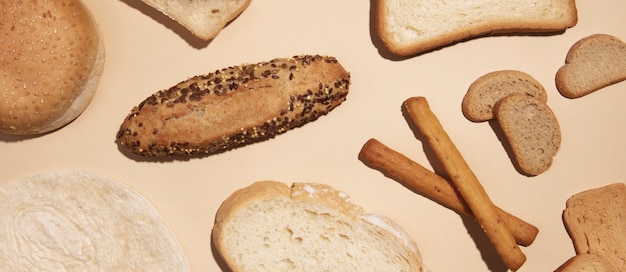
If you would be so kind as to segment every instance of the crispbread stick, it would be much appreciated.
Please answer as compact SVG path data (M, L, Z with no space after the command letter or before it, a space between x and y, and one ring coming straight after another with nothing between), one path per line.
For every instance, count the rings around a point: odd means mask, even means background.
M462 214L473 218L474 216L462 198L454 188L451 183L447 180L400 153L386 146L376 139L370 139L364 144L358 156L367 164L372 167L379 169L410 188L443 205ZM507 226L516 240L518 244L525 246L531 245L538 233L538 228L507 212L497 207L496 208L502 219L506 221Z
M468 165L430 108L424 97L414 97L406 100L404 105L410 117L424 137L461 195L474 215L506 266L510 269L515 271L521 267L527 258L517 244L512 234L477 178Z

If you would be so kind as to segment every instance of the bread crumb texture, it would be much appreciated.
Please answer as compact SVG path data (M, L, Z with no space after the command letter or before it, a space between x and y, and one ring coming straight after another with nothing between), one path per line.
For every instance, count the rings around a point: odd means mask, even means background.
M273 182L260 182L238 192L228 199L218 213L213 238L219 252L234 271L422 271L421 260L418 253L407 247L403 239L389 231L390 224L374 223L361 217L362 209L350 203L346 195L327 186L316 184L295 184L290 189L286 185ZM273 189L262 188L269 186Z
M0 2L2 15L0 22L0 129L18 134L29 131L29 127L40 127L52 122L63 115L80 93L81 88L89 78L90 73L96 61L99 38L97 30L91 16L81 2L75 0L53 1L18 1L11 0Z

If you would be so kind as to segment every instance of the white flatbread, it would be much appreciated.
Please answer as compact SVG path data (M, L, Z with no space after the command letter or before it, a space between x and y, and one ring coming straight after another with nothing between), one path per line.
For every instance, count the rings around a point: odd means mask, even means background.
M175 238L169 228L151 204L131 189L109 178L94 173L77 170L68 170L39 175L12 182L0 189L0 271L189 271L188 264Z

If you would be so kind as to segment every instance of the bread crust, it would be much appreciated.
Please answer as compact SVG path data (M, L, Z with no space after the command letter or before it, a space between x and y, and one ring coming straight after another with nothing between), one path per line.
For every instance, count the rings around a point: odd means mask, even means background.
M312 121L329 112L341 104L347 98L350 81L350 75L334 57L305 55L291 58L278 58L270 61L225 68L206 75L196 76L182 82L166 90L160 91L152 95L135 107L123 122L117 135L120 145L137 154L148 156L165 156L203 154L214 154L256 142L266 140Z
M585 37L573 44L567 54L564 65L560 67L556 74L555 79L556 87L562 95L568 98L578 98L587 95L610 85L626 80L626 44L616 37L606 34L594 34Z
M517 34L540 33L561 31L576 25L578 20L577 11L574 0L559 0L544 9L536 9L536 3L525 3L521 1L514 1L510 3L511 7L507 9L497 10L498 1L456 1L452 4L448 3L429 3L425 1L419 2L413 1L397 5L398 0L375 0L376 32L386 48L392 53L401 56L409 56L419 54L473 38L496 34ZM408 23L392 18L400 12L412 13L412 15L403 15L420 21ZM490 10L497 15L474 18L472 11L480 10L487 14ZM399 34L391 28L402 28L403 34ZM431 14L433 15L430 22L423 18ZM455 6L448 7L456 4L462 7ZM458 22L450 22L458 19Z
M69 0L61 3L57 1L28 1L20 3L9 1L2 6L6 16L6 24L0 25L0 30L8 35L3 38L4 42L0 49L0 54L6 57L0 63L0 79L8 86L0 91L0 132L19 135L31 135L45 133L58 129L78 117L88 106L95 94L104 66L105 53L103 41L96 22L88 8L79 0ZM24 24L20 21L29 22Z

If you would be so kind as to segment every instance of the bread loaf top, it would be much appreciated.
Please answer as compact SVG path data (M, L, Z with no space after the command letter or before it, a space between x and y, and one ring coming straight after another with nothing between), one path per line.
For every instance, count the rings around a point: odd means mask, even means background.
M290 187L283 183L272 181L261 181L238 190L225 200L217 213L212 235L212 241L218 253L233 271L424 271L420 256L414 241L392 221L383 216L364 214L362 208L350 202L348 195L325 184L309 183L295 183Z
M118 133L119 144L140 155L157 156L184 155L200 153L213 154L255 142L265 140L314 120L336 108L346 99L350 82L350 75L334 57L305 55L225 68L206 75L195 76L168 89L157 92L146 99L133 109L124 121Z

